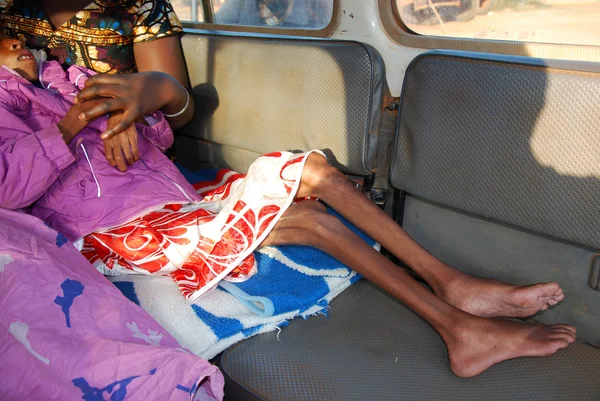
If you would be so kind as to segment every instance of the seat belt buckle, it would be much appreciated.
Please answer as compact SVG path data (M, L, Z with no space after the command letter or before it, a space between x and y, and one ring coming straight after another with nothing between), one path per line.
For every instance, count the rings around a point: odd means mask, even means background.
M372 201L380 207L382 208L384 207L388 197L389 191L390 190L386 189L372 188L370 192L371 198Z

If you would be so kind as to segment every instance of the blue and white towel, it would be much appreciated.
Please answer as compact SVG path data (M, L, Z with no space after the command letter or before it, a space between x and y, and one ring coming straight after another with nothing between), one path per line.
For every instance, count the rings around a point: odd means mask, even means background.
M300 316L305 318L318 313L325 313L330 301L353 283L360 279L359 275L347 268L334 258L316 249L302 246L264 247L255 253L259 272L244 283L223 282L215 289L190 304L184 299L173 281L166 277L138 276L114 276L110 278L128 298L143 308L160 323L183 347L204 358L210 359L228 347L250 336L275 330L286 325L288 320Z
M175 283L169 277L139 276L115 276L109 277L128 298L143 308L152 316L184 347L203 358L211 359L229 346L254 335L275 330L286 325L288 320L301 316L305 318L312 315L326 312L329 302L353 283L359 280L360 276L326 253L313 248L302 246L264 247L254 254L258 264L258 272L247 281L240 283L223 282L215 289L199 298L191 304L183 298ZM370 244L376 246L366 235L348 224L350 228ZM197 181L198 175L187 178L191 181ZM204 180L211 179L205 175Z

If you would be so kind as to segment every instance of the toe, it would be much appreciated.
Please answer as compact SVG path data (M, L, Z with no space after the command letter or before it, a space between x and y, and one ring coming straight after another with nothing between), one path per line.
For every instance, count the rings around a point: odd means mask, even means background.
M537 289L538 296L543 297L559 298L564 296L564 293L562 289L559 284L555 282L540 284L536 285Z
M559 284L560 283L554 282L549 282L548 284L547 282L548 288L549 288L556 292L562 291L562 289Z
M566 339L570 342L574 342L576 337L575 338L575 334L570 331L566 329L556 328L557 329L553 329L551 333L556 336L560 336Z
M568 345L575 342L575 338L571 335L560 333L553 333L548 336L549 339L559 341L566 341Z
M576 338L576 334L574 330L571 326L565 325L556 325L550 327L549 333L549 337L556 339L560 338L564 339L570 343L575 342Z
M550 283L542 283L534 285L530 287L528 292L529 296L533 296L539 298L539 299L554 298L561 296L562 290L558 284L554 282Z
M542 284L547 292L547 294L554 294L561 290L561 289L560 285L556 282L549 282L551 283L543 284Z
M576 328L573 326L565 324L559 323L552 326L554 328L559 328L564 329L569 331L573 334L575 335L576 333Z
M567 347L571 344L565 339L560 337L554 337L553 335L549 335L544 343L545 344L540 343L535 356L549 356L553 354L559 350Z
M566 348L570 345L571 341L570 343L567 339L561 338L556 338L558 339L553 339L553 341L552 342L555 348L555 350Z

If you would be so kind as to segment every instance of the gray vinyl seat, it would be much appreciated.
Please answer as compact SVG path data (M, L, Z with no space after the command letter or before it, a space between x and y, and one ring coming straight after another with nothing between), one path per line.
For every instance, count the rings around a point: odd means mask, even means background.
M600 69L597 65L553 62L517 57L507 57L455 52L430 52L413 61L405 80L394 160L390 174L392 186L406 193L403 223L406 230L424 246L441 258L473 274L521 284L539 281L558 281L566 292L566 301L536 318L547 323L560 321L576 325L579 339L600 346L600 293L596 282L592 282L599 268L597 254L600 247L600 114L597 106L600 99ZM506 232L505 226L516 228L513 232ZM476 224L467 216L478 216ZM450 219L448 210L458 212Z
M281 150L300 151L319 149L327 154L331 162L348 174L367 176L373 173L376 166L377 144L385 100L389 98L383 60L375 49L362 43L350 41L324 40L221 34L196 31L187 33L181 40L196 104L196 115L192 122L176 140L177 158L184 164L197 169L201 165L223 167L244 172L259 155Z
M517 283L558 280L565 290L566 298L560 305L534 317L542 322L565 322L577 325L579 342L547 358L521 358L500 363L475 378L461 379L451 374L444 344L431 327L407 308L363 279L332 301L328 315L293 321L280 332L262 335L243 341L224 352L219 362L226 379L226 393L229 400L552 400L600 400L600 294L591 282L600 244L600 210L599 115L600 73L558 66L553 67L537 61L462 53L431 52L416 59L406 73L398 122L398 141L390 177L399 207L396 217L403 227L435 256L467 272Z
M459 401L470 400L502 401L515 400L597 400L600 393L600 383L594 377L600 368L600 358L598 350L588 345L577 344L548 358L526 358L511 360L495 366L475 378L461 379L452 374L443 343L432 328L414 313L367 281L360 281L332 301L328 317L317 316L304 320L294 320L278 334L270 333L251 338L230 348L221 358L220 367L226 378L226 396L228 400L279 400L292 401L323 400L374 401L429 400Z

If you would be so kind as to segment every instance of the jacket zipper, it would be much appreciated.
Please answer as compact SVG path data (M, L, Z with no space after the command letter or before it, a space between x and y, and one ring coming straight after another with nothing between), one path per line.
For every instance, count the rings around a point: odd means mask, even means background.
M3 65L2 68L12 74L16 76L17 77L24 79L18 72L11 68L6 66L7 65Z

